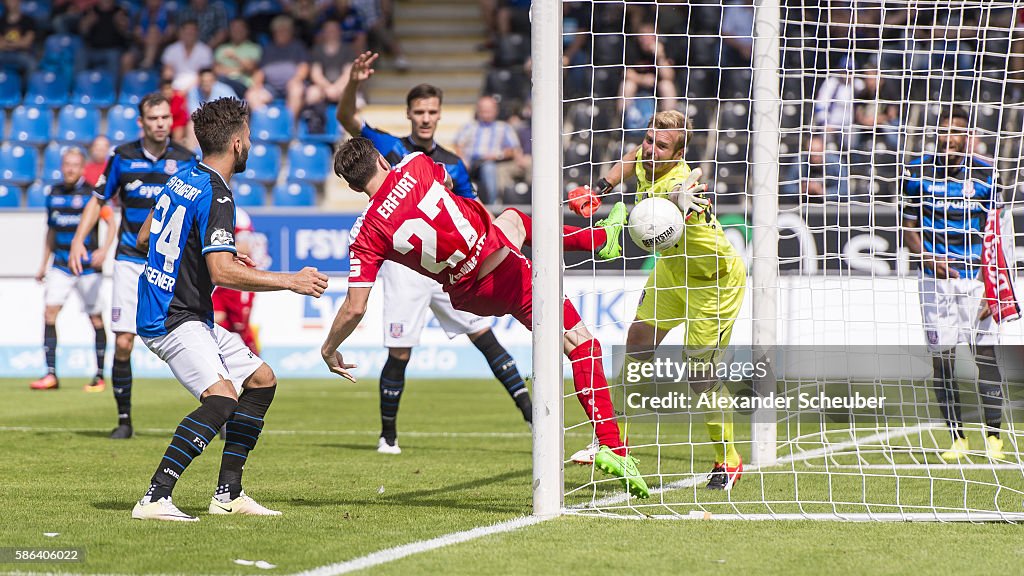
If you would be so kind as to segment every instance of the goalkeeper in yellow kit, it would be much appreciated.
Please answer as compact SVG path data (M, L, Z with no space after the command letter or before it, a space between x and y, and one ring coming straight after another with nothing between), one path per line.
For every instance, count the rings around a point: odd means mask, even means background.
M728 240L703 193L708 188L699 182L701 169L690 170L683 158L691 126L683 112L671 110L657 113L650 122L643 142L639 148L626 154L598 183L594 191L585 186L570 192L570 208L579 215L589 216L600 203L600 197L631 176L637 178L637 202L649 196L663 196L677 203L685 218L684 234L675 246L657 254L655 267L648 279L627 337L625 371L631 363L640 363L652 359L655 349L672 329L683 325L687 358L692 363L717 362L729 343L734 323L741 307L746 281L745 264ZM742 474L742 459L735 446L731 411L721 410L705 413L705 420L717 457L707 485L709 489L730 490ZM690 378L689 383L695 393L714 392L721 396L729 393L714 375L703 378ZM593 451L585 448L572 457L575 462L586 463Z

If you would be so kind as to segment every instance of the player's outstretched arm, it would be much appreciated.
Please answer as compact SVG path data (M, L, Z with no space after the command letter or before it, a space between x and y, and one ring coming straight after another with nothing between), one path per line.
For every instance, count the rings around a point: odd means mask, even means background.
M88 202L83 210L80 221L70 245L68 261L69 268L74 275L81 275L83 268L83 262L89 255L84 243L90 232L96 225L99 219L103 202L94 196Z
M337 120L351 136L359 136L362 129L362 120L356 115L356 102L359 85L373 75L374 71L372 65L380 54L366 51L356 57L351 68L348 81L345 86L340 97L336 115Z
M635 173L635 163L636 153L635 148L626 152L620 162L615 163L605 176L598 180L593 189L586 185L578 187L569 193L569 208L578 215L589 217L599 208L602 202L601 197L611 193L613 189L627 178L631 178Z
M205 255L212 281L216 285L241 291L255 292L287 290L303 295L320 297L327 288L328 278L315 268L307 267L294 274L278 273L258 270L238 261L233 251L214 251Z
M321 349L322 356L330 371L351 381L356 382L355 378L347 371L351 368L355 368L355 364L346 364L338 350L341 345L352 333L358 325L365 314L370 291L368 287L350 287L348 293L337 314Z

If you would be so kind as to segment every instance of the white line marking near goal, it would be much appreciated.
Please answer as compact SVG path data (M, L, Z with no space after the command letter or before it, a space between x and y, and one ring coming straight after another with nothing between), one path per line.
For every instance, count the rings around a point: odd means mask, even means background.
M487 526L479 527L464 531L447 534L428 540L424 540L382 550L350 560L320 567L298 573L292 576L334 576L348 573L387 563L412 555L438 549L482 537L516 530L545 521L547 518L527 516Z
M530 431L516 432L441 432L419 431L402 431L401 435L407 437L438 438L532 438ZM324 436L372 436L376 438L380 431L369 430L276 430L263 430L262 434L267 435ZM53 433L57 432L76 433L97 432L102 428L10 426L0 426L0 432ZM171 428L135 428L136 432L148 434L170 434L175 430ZM589 438L593 436L592 432L585 433L569 433L565 437L582 437Z

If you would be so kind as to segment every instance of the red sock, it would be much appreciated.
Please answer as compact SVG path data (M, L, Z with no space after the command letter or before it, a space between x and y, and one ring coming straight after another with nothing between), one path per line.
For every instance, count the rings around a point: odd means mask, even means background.
M594 426L599 443L613 449L615 453L624 456L626 452L621 440L619 428L615 419L614 409L603 368L601 344L596 340L589 340L571 351L568 356L572 364L573 380L578 399Z
M581 228L569 225L563 225L563 232L564 238L563 243L565 251L580 251L595 252L601 248L607 241L607 236L606 231L602 228Z
M532 218L520 210L515 208L508 208L507 211L513 211L520 217L525 229L525 233L524 246L528 246L532 245Z

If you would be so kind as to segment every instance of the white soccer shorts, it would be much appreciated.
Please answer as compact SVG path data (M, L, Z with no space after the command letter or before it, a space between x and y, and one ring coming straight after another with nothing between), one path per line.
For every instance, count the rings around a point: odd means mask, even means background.
M115 333L126 333L137 334L136 321L139 279L144 269L144 264L115 259L113 271L112 304L111 313L111 330Z
M921 275L919 279L919 295L926 340L930 352L943 352L953 349L958 344L963 343L986 346L998 344L998 327L991 315L983 320L977 319L984 306L984 285L980 279L959 278L949 279L938 279Z
M101 314L103 307L103 299L101 298L102 274L94 273L81 276L76 276L52 266L48 271L45 278L45 291L44 302L47 307L56 306L64 306L73 290L78 294L82 302L82 310L92 316Z
M147 347L168 364L178 381L198 399L210 387L223 379L231 380L236 392L240 393L243 384L264 362L245 345L239 336L216 324L211 328L201 321L188 321L178 326L166 335L153 338L142 338Z
M449 339L464 334L472 334L490 327L491 319L455 309L448 295L437 282L395 262L385 261L379 274L383 281L383 315L384 345L389 348L408 348L417 346L426 323L428 309L433 312Z

